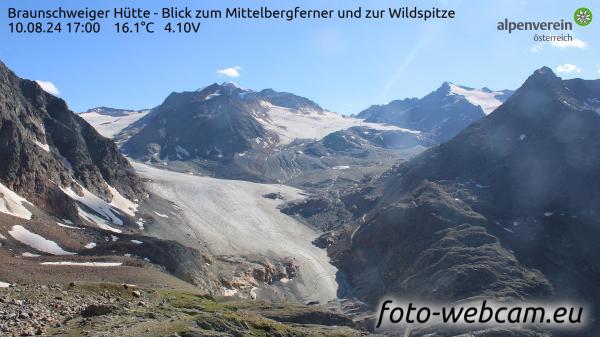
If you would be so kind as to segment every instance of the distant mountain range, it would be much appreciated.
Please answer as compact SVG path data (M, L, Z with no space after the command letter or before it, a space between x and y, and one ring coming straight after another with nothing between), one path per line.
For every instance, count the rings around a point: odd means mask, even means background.
M176 170L244 180L286 182L299 187L324 186L341 172L326 172L335 168L344 167L344 181L355 182L365 175L379 174L399 161L405 160L426 148L451 138L471 123L483 117L503 102L513 92L506 90L473 89L446 82L440 88L421 99L408 99L395 101L383 106L372 106L355 117L347 117L328 111L309 99L292 94L268 89L257 91L242 88L232 83L214 84L191 92L171 93L162 104L151 110L137 111L103 108L91 109L81 115L104 135L113 138L130 157ZM327 152L313 150L337 132L349 132L353 126L370 129L349 136L363 141L354 143L352 154L330 147ZM330 177L319 183L314 181L320 174ZM386 138L362 137L369 134Z
M420 131L430 136L438 142L443 142L450 139L467 126L490 113L504 102L513 92L509 90L493 91L487 88L477 89L461 86L448 82L444 82L441 87L420 99L416 98L410 98L393 101L385 105L374 105L359 113L358 117L370 122L385 123L401 127Z
M517 91L474 89L447 83L425 97L400 100L367 109L354 118L327 111L307 98L270 89L252 91L230 83L214 84L196 91L173 93L154 109L135 111L100 107L76 115L64 101L43 91L34 81L20 79L0 62L0 255L2 287L9 278L43 284L77 281L127 283L155 287L194 287L215 296L241 296L235 307L258 303L266 318L275 319L273 309L254 299L282 299L310 303L277 315L278 321L312 325L345 325L366 331L364 316L385 296L434 302L453 302L485 298L526 301L568 300L598 307L600 295L599 245L600 227L600 80L562 80L546 67L536 70ZM562 336L595 337L600 325L596 311L586 331L546 331L545 326L500 328L420 326L400 335L449 337L465 334L490 337L521 336ZM211 324L192 323L210 333L228 331L239 336L255 328L234 316L215 317L210 310ZM357 320L310 310L313 304L334 299L337 292L341 306ZM117 287L133 299L156 293L148 289L134 296L128 284ZM191 297L206 304L209 299L195 295L176 299L188 303Z
M269 89L258 91L243 89L231 83L216 84L194 91L170 94L162 104L148 112L109 111L100 108L81 114L91 123L97 125L100 130L110 127L113 134L119 124L121 131L113 136L122 146L122 150L135 159L181 171L190 171L228 178L264 181L288 181L297 177L299 173L315 170L330 170L334 167L342 166L371 165L369 161L373 156L385 158L388 168L395 161L409 156L434 143L419 132L384 124L367 122L328 111L308 99L290 93L280 92ZM355 153L354 158L339 158L335 150L317 155L304 154L303 147L322 140L328 135L352 127L360 127L371 130L386 130L385 139L354 144L359 147L369 145L369 149L362 149L362 161ZM120 123L126 118L137 119L125 128ZM393 138L394 145L387 144Z

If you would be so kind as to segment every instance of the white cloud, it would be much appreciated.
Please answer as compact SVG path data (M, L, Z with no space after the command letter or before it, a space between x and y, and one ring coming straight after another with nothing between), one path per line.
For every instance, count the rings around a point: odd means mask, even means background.
M582 69L573 64L564 63L566 64L557 65L556 72L559 73L571 73L575 72L577 73L581 73Z
M530 48L530 52L535 53L536 53L542 50L543 49L543 45L540 43L539 43L532 45Z
M551 41L549 44L550 46L562 49L572 48L583 49L589 47L587 42L576 37L572 33L568 33L572 36L572 41ZM540 42L533 45L528 49L532 53L536 53L544 50L544 43Z
M236 66L235 67L231 67L217 70L216 74L220 76L218 77L223 77L223 76L227 77L234 78L240 77L241 66Z
M552 46L560 48L577 48L581 49L587 47L587 42L577 38L573 36L573 39L570 41L553 41L551 42Z
M46 92L56 96L60 94L59 90L58 89L52 82L48 81L36 80L35 82Z

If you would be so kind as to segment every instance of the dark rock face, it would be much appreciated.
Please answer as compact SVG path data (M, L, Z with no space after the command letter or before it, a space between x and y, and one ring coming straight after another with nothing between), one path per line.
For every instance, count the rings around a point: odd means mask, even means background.
M124 144L124 150L136 157L148 156L158 159L187 160L197 158L218 161L231 161L235 153L241 153L263 145L255 140L270 137L275 140L277 136L264 129L262 125L253 117L249 106L256 102L245 103L239 95L244 92L240 89L214 84L200 91L193 92L173 93L144 120L146 126Z
M547 67L534 72L513 96L491 114L471 125L450 141L427 151L387 173L376 183L366 189L371 200L375 200L363 224L337 241L332 250L342 271L354 285L354 294L373 303L385 294L434 300L455 300L480 296L502 298L568 299L598 305L600 266L597 259L600 249L595 242L600 232L597 214L600 209L600 181L600 117L596 111L600 96L600 81L560 80Z
M525 82L515 95L490 116L472 125L451 141L425 153L402 170L408 177L402 181L445 180L460 178L473 180L480 185L489 187L500 206L504 206L502 213L518 216L538 215L552 209L562 212L582 213L592 216L599 210L600 200L597 196L600 189L600 183L595 179L600 162L600 138L597 133L600 128L600 117L586 102L600 96L598 89L584 100L572 94L573 82L560 80L548 69L540 69ZM586 88L598 88L598 81L587 81Z
M118 306L103 304L92 304L87 307L82 311L81 316L84 317L88 317L101 316L111 314L119 310Z
M71 111L63 100L44 92L35 82L19 78L0 62L0 159L0 181L41 208L56 214L65 216L73 214L73 206L69 198L59 188L74 186L74 180L101 198L110 201L112 196L105 183L115 188L122 194L132 200L142 193L138 178L126 159L121 155L113 142L101 136L87 123Z
M312 198L287 204L281 209L282 212L291 216L298 215L302 217L306 223L322 231L327 231L338 227L352 219L351 213L345 209L344 204L338 199L322 195Z
M234 161L236 154L254 151L264 154L278 142L278 135L264 127L256 118L264 117L261 102L267 102L271 104L300 111L323 112L322 108L308 99L288 93L268 89L258 92L242 89L228 83L220 84L214 84L198 91L192 92L173 93L158 107L138 124L144 124L143 128L124 145L124 150L136 157L146 157L158 159L185 160L195 159L226 163Z
M374 303L382 296L392 294L424 300L454 300L481 295L523 298L529 294L546 295L551 292L551 287L543 275L520 266L512 255L501 246L498 239L487 232L485 226L486 219L463 202L455 200L442 186L429 182L424 182L392 204L374 211L372 217L353 234L344 267L351 266L351 271L364 270L352 276L359 285L355 295Z
M461 87L445 82L440 88L420 99L414 98L393 101L385 105L374 105L359 113L359 117L371 122L387 123L405 128L422 131L440 143L449 140L470 124L484 117L484 110L479 106L471 102L464 96L452 92L452 87L458 87L462 90L475 90L470 88ZM494 93L495 98L503 102L513 93L508 90ZM482 92L492 93L489 89L484 88Z

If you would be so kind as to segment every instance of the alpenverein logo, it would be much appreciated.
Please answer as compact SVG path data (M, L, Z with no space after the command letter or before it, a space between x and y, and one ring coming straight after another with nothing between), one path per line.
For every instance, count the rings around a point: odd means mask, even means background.
M574 14L574 20L577 24L581 26L585 26L589 25L592 21L592 13L590 9L583 7L581 7L576 10Z

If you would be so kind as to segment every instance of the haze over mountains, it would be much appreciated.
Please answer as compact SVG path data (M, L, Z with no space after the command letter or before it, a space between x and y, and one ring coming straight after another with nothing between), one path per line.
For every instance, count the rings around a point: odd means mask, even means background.
M153 289L147 294L163 294L163 288L192 289L218 297L237 298L236 309L213 315L219 301L197 296L186 297L183 307L155 310L155 318L121 310L115 330L170 317L186 317L184 330L199 334L251 335L276 330L283 336L308 336L311 328L323 335L359 335L370 328L371 310L385 294L408 299L449 302L479 298L583 301L596 306L600 295L598 255L600 193L600 80L561 80L548 68L537 69L516 92L468 88L447 82L425 97L400 100L367 109L354 118L327 111L307 98L270 89L256 91L240 88L230 83L213 84L199 90L170 94L157 108L141 111L101 107L75 115L62 100L44 92L35 82L20 79L0 63L0 261L7 267L0 270L0 282L67 283L73 281L132 283ZM514 327L505 329L418 327L405 335L457 336L464 332L477 336L569 336L570 332ZM92 324L77 312L64 324ZM586 332L577 331L573 336L594 336L595 321ZM90 320L96 324L110 324L108 319ZM278 312L262 301L275 301Z
M477 89L461 86L448 82L444 82L441 87L420 99L416 98L409 98L393 101L385 105L374 105L361 112L356 116L370 122L386 123L420 131L430 136L438 142L448 141L464 128L473 122L478 120L490 113L504 102L513 93L509 90L493 91L487 88Z
M354 118L327 111L308 99L293 94L266 89L261 91L244 90L232 83L211 85L192 92L173 93L160 105L149 112L128 112L126 117L94 111L83 113L83 117L101 130L111 129L105 135L112 135L128 155L135 159L181 171L212 175L217 177L272 182L284 182L305 188L323 184L325 180L337 180L338 172L331 174L330 170L344 168L343 175L348 176L350 181L357 181L365 174L379 174L399 160L404 160L425 149L451 137L470 123L482 117L512 93L508 90L497 92L486 89L478 90L447 83L422 99L409 99L393 102L386 106L373 106ZM345 145L337 144L338 149L343 146L350 147L340 151L317 143L327 140L326 136L356 126L366 128L361 133L349 134ZM122 123L128 117L138 120L123 128ZM323 175L330 177L319 182L313 178ZM378 130L386 130L383 138ZM370 134L379 136L364 138Z

